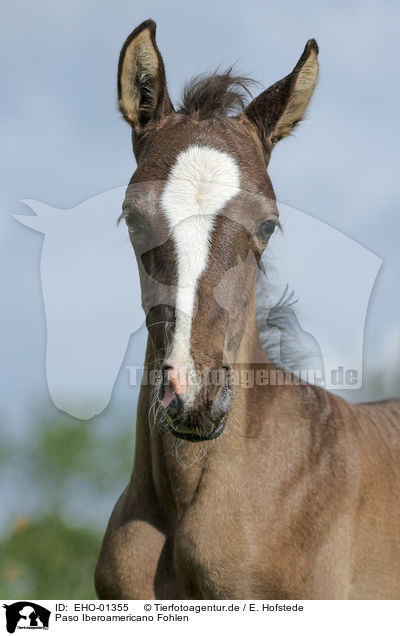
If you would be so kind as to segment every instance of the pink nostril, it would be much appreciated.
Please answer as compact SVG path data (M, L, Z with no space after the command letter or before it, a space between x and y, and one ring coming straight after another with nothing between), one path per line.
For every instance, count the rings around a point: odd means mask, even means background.
M164 378L164 394L161 400L162 405L166 408L171 402L174 398L176 394L177 395L184 393L186 389L185 373L180 373L174 368L168 368L166 374Z
M167 382L173 389L177 395L185 391L186 387L185 374L184 370L178 370L175 368L169 368L167 371L167 379L166 377Z
M170 369L168 372L168 380L170 384L173 388L176 394L182 393L185 389L185 386L174 369Z
M161 399L161 403L164 408L167 408L168 406L174 398L175 396L175 392L169 383L165 386L163 398Z

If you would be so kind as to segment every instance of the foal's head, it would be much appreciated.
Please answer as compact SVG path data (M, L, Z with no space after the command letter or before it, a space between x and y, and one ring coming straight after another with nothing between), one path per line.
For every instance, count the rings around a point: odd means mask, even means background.
M236 361L254 295L257 265L278 220L278 211L267 168L273 146L290 132L303 115L316 84L318 72L318 48L314 39L308 42L300 59L291 73L262 93L245 108L244 101L247 80L231 76L230 72L194 81L185 91L182 107L175 111L168 94L163 61L155 41L155 23L148 19L128 37L121 51L118 73L119 108L132 129L133 148L137 161L137 168L128 187L123 210L140 270L143 302L155 360L162 372L158 397L172 433L193 441L216 438L223 430L232 401L233 390L229 381L229 370ZM228 272L240 270L234 281Z

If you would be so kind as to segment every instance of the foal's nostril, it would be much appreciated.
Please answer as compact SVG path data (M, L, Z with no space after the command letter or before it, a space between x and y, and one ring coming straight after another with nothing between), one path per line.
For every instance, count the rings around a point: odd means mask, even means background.
M168 405L167 409L170 414L173 415L177 414L179 410L180 405L180 401L178 397L178 396L175 395Z
M174 380L173 368L169 366L165 366L162 371L163 373L162 381L160 386L158 395L161 403L166 410L172 415L177 413L180 407L180 400L177 394L176 388Z
M159 389L158 396L160 401L162 401L165 396L166 392L166 389L169 385L169 372L171 368L171 367L167 366L163 366L162 369L162 376L161 383Z
M222 418L227 414L230 409L232 403L233 395L233 391L229 386L225 385L221 387L221 388L213 403L211 412L214 418Z
M164 386L168 384L169 382L169 377L172 370L172 367L168 365L163 365L161 370L162 372L162 383Z

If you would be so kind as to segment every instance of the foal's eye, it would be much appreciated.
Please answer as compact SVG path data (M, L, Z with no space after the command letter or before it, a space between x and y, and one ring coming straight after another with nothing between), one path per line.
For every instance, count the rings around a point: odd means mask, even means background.
M146 224L144 219L140 213L136 212L131 212L125 216L125 221L128 228L129 233L135 236L139 234L145 230Z
M267 220L263 222L262 222L257 233L262 242L267 242L270 237L272 234L276 226L276 223L272 220Z

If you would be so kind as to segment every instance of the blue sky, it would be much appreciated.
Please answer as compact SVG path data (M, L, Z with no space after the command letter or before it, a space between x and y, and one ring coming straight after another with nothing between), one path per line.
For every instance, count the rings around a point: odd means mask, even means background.
M4 378L0 390L3 412L16 435L29 427L29 406L35 401L50 404L44 376L45 327L39 272L42 237L12 220L11 213L29 213L20 200L33 197L60 208L70 208L98 193L126 183L135 169L129 130L116 109L116 68L120 47L131 30L149 16L158 23L158 43L165 61L171 98L177 99L186 79L197 73L236 63L238 68L267 86L291 71L309 37L316 37L320 47L320 81L306 119L294 136L280 143L273 154L269 171L278 199L335 227L379 256L384 261L371 298L365 336L365 362L371 366L387 364L397 354L393 351L399 331L398 254L400 182L398 177L399 101L398 66L400 5L394 2L266 2L256 0L220 2L205 0L200 5L182 1L114 2L94 1L59 3L41 0L34 3L18 0L3 7L3 31L0 46L3 60L1 81L4 91L0 105L1 153L1 247L3 296L2 361ZM122 380L115 396L124 394Z

